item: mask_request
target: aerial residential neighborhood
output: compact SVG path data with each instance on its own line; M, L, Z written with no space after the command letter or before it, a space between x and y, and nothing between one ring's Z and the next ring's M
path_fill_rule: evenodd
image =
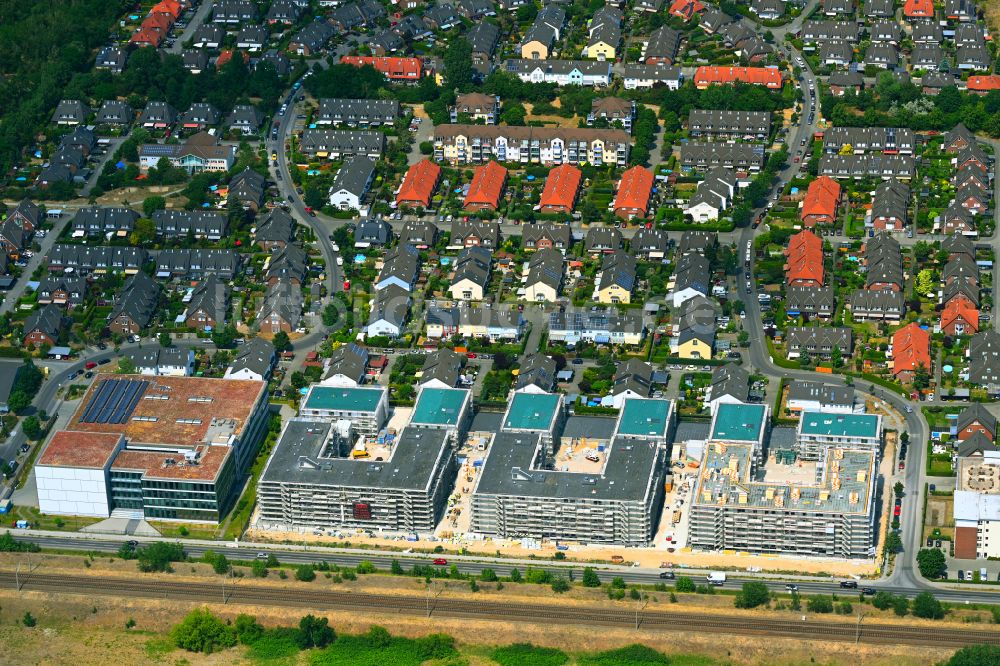
M231 547L231 560L282 558L301 546L290 561L354 567L344 553L362 547L382 566L454 565L445 577L477 572L470 558L504 572L527 559L551 562L556 578L574 582L574 561L630 596L647 603L646 590L691 575L707 588L761 585L769 604L799 611L799 595L847 594L866 606L883 594L991 604L1000 550L988 537L1000 520L1000 337L995 324L1000 77L989 2L607 1L164 0L102 9L82 24L85 58L31 85L0 136L0 406L0 511L16 542L74 551L95 534L129 554L160 540L212 552ZM12 63L8 80L27 80L30 71Z

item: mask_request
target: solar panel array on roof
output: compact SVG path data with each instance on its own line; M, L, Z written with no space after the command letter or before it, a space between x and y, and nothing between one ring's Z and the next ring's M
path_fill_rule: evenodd
M162 156L170 155L176 152L176 146L172 145L150 144L143 145L143 152L148 155L164 155Z
M150 382L143 380L104 379L100 384L85 408L80 419L80 423L100 423L121 424L126 422L148 386Z

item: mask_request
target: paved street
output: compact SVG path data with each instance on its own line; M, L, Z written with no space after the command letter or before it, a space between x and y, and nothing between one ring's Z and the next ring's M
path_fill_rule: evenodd
M0 314L11 311L17 301L24 293L33 273L42 263L64 228L69 222L70 216L64 214L61 218L53 222L53 228L49 230L44 238L36 240L41 248L27 261L27 266L22 268L21 276L10 290L4 295L3 300L0 304Z

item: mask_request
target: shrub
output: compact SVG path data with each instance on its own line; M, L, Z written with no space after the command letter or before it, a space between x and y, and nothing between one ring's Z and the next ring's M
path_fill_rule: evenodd
M903 596L894 597L893 604L893 611L897 616L902 617L906 615L909 611L909 600Z
M561 650L554 648L539 647L529 643L518 643L494 649L490 655L491 659L501 666L561 666L569 661L568 656Z
M485 568L481 570L480 576L480 580L484 582L494 582L498 581L498 577L496 573L493 569L489 568Z
M912 605L912 612L917 617L928 619L940 619L944 617L944 609L940 601L935 598L931 592L925 591L918 594L914 599Z
M625 589L626 585L623 577L614 577L610 584L612 588L621 589Z
M525 575L525 580L527 583L542 584L546 584L551 582L552 578L551 574L547 570L528 567L526 570Z
M635 600L641 600L641 594L637 588L631 588L629 591L629 595L630 599Z
M232 647L236 644L236 636L235 631L207 609L194 609L187 615L183 621L171 630L171 638L176 646L189 651L211 653L221 649Z
M846 601L838 604L836 611L838 614L847 615L851 614L853 611L853 607L851 603Z
M522 579L521 573L517 568L513 568L510 573L509 578L511 582L520 582Z
M246 614L240 614L237 617L233 626L239 643L244 645L248 645L254 642L264 634L264 628L259 624L254 616Z
M570 583L566 579L562 577L558 577L553 580L551 584L551 588L554 592L559 593L563 593L569 591L570 587Z
M819 595L808 598L807 607L810 612L819 613L831 613L833 610L833 603L830 597L823 595Z
M670 660L666 656L644 645L634 644L625 647L582 657L579 660L580 666L620 666L624 664L632 666L669 666Z
M596 572L592 567L585 567L582 576L582 585L585 587L599 587L601 584L600 578Z
M754 581L743 583L741 591L737 595L734 600L734 604L736 608L749 609L768 604L770 597L769 591L765 583Z
M36 626L37 622L36 618L29 612L26 610L22 618L22 624L26 627L32 627Z
M877 609L882 610L886 610L893 606L895 599L893 594L883 591L878 591L871 601L872 605Z
M261 560L254 560L251 565L251 572L254 577L267 577L268 573L268 569L265 562Z
M690 577L684 576L680 576L676 578L675 587L676 592L685 593L693 593L696 589L694 582Z
M182 546L176 543L162 542L155 542L146 546L136 549L136 555L139 570L145 572L167 572L171 571L170 563L186 560L186 554Z
M297 567L296 566L295 579L304 582L310 582L316 579L315 571L312 565L304 564Z
M375 573L376 569L375 565L371 561L364 560L359 562L356 568L357 573L362 574L370 574Z
M302 649L315 648L321 648L331 643L336 637L333 629L329 627L327 618L318 618L310 614L301 618L298 630L295 637L295 642Z
M264 632L250 644L248 655L256 661L263 663L281 660L289 660L300 651L298 643L298 632L295 628L287 627L279 627Z

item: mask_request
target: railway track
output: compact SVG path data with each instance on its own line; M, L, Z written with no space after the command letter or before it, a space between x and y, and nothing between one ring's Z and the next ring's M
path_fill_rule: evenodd
M456 618L641 629L667 632L682 631L778 637L870 644L929 645L940 647L959 647L976 643L1000 644L1000 631L943 627L908 626L871 623L842 623L811 619L757 618L682 611L646 610L637 605L633 608L582 607L527 603L481 601L437 596L385 595L335 590L292 590L253 586L245 582L196 583L183 581L128 579L100 579L62 574L19 574L1 572L0 587L14 588L19 581L22 590L65 594L163 599L196 603L222 603L322 610L368 610L381 614L392 613Z

